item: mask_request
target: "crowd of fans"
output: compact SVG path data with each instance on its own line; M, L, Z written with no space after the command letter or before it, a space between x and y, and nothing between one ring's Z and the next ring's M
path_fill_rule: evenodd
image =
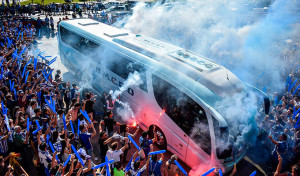
M126 17L126 15L120 15L122 16L116 15L117 14L112 15L109 13L105 13L105 8L103 4L93 3L85 3L84 1L84 3L80 5L77 3L71 3L73 4L67 3L61 4L53 3L45 5L38 4L20 5L5 6L4 4L0 5L0 15L5 16L12 16L16 15L23 16L29 16L37 14L48 16L48 17L53 18L53 16L67 15L71 15L73 19L74 18L83 18L83 14L84 14L88 15L88 19L89 18L105 23L111 24L115 22L120 18L120 19ZM46 23L46 18L45 21Z
M264 156L267 160L268 165L266 167L270 170L276 169L275 175L300 175L300 125L299 121L300 99L300 90L298 90L299 86L300 85L298 81L299 77L299 71L294 71L287 77L286 84L286 89L279 92L274 92L271 103L270 112L262 118L257 118L258 123L260 132L259 133L257 142L256 146L263 146L264 150L272 151L271 155Z
M44 5L40 4L35 4L21 5L17 4L9 6L5 6L3 3L0 7L0 14L3 15L27 15L29 16L33 14L40 13L43 15L68 15L72 12L83 13L81 12L88 13L96 13L101 10L103 9L103 5L101 6L96 3L88 3L84 2L84 3L79 5L78 3L65 3L61 4L57 3L53 3Z
M111 96L111 92L102 96L102 101L104 105L102 120L95 120L94 103L96 99L92 92L80 95L77 85L62 81L59 70L52 79L52 71L42 52L37 49L36 30L43 24L39 18L37 26L29 25L25 26L19 21L12 21L8 19L3 21L0 38L1 45L0 62L1 72L0 77L1 81L0 96L1 105L0 120L0 175L26 175L26 171L31 170L30 163L34 164L38 175L93 175L110 173L116 176L127 175L137 175L144 173L157 176L164 175L183 175L175 163L178 158L174 154L166 163L162 162L164 158L164 154L148 155L153 149L152 145L157 139L156 134L151 140L149 131L142 132L139 138L139 147L144 150L139 151L133 146L128 136L136 138L139 130L138 126L131 126L117 122L114 118L114 101ZM269 156L270 170L276 171L271 175L300 175L300 124L299 120L300 100L299 90L300 70L292 72L288 77L286 83L286 90L274 93L270 112L261 120L257 118L260 131L258 141L265 147L274 152ZM55 5L39 6L47 14L57 13L56 7L63 14L71 9L67 6L59 6ZM54 28L54 22L52 17L46 17L44 26ZM92 141L98 135L99 139L98 144L101 151L94 151ZM103 167L95 168L96 163L103 163L111 160L109 168ZM161 170L161 165L167 165L166 170ZM128 155L129 151L135 153L132 157ZM17 13L23 14L20 6ZM237 171L235 167L231 175ZM91 8L87 6L87 11ZM130 133L134 129L134 133Z
M92 93L88 93L81 98L77 85L62 81L59 70L52 79L52 71L42 52L37 49L35 35L36 27L29 25L25 26L19 21L12 21L8 19L3 21L0 38L1 46L0 60L1 70L1 80L0 99L1 103L0 124L0 169L1 175L26 175L26 171L31 173L35 169L38 175L92 175L110 173L116 176L127 175L138 175L143 172L152 175L161 175L161 165L166 164L168 169L164 171L171 175L182 174L174 162L178 158L174 154L167 163L163 163L164 154L147 156L153 149L152 145L156 140L156 135L150 140L148 131L143 132L139 139L139 147L144 150L138 151L135 147L131 147L131 142L127 136L134 138L137 134L140 128L116 122L113 114L115 101L111 97L111 92L102 97L104 115L102 121L96 121L94 107L95 97ZM102 163L106 161L114 160L110 165L108 171L106 167L95 168L95 161ZM100 151L93 151L92 139L96 137L98 133ZM134 154L133 158L127 155L131 149ZM132 135L130 128L137 128ZM98 125L98 132L94 124ZM29 167L34 164L34 168Z

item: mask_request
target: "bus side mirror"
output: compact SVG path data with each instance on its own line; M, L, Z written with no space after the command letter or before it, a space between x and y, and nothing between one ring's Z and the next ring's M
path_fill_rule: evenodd
M271 103L270 105L270 99L268 97L264 97L264 106L265 114L269 114L270 108Z

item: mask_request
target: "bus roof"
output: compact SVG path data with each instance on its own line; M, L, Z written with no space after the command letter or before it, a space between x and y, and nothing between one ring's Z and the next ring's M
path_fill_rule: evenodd
M180 72L201 84L219 96L224 97L229 94L239 91L243 86L242 82L231 72L224 67L215 63L204 57L174 45L151 38L146 36L133 34L124 29L119 29L112 26L89 19L76 19L74 20L70 20L62 21L61 25L71 28L74 26L86 32L95 37L96 36L104 40L108 40L125 47L147 56L150 58L174 69L175 68L177 72Z

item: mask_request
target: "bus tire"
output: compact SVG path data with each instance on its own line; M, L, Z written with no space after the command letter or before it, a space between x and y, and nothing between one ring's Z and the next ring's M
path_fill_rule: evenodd
M156 125L155 132L156 136L157 134L157 139L158 139L155 143L156 146L161 150L166 150L167 148L167 141L165 136L162 130L157 126ZM150 126L149 133L150 137L153 138L154 138L153 129L154 126L152 126L154 125Z

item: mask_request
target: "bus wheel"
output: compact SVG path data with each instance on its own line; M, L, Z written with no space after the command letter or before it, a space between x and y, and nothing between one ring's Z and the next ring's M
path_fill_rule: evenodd
M156 126L155 130L154 132L156 136L157 134L157 141L155 143L158 148L162 150L166 150L167 148L167 142L166 138L164 134L160 128ZM150 133L151 138L154 138L153 131L153 126L151 126L149 131Z

